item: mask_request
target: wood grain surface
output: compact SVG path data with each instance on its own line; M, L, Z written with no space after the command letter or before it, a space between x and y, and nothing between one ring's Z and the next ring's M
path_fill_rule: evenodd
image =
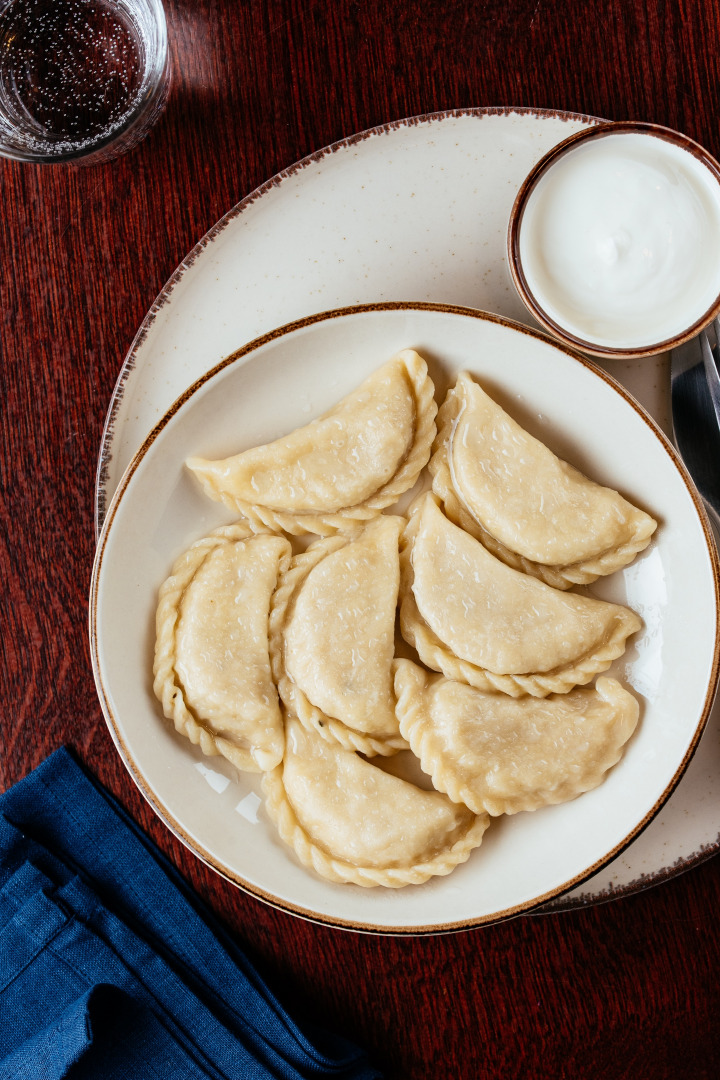
M96 696L87 641L87 599L94 545L93 505L96 462L106 409L124 357L149 306L182 257L222 214L267 178L332 141L394 119L458 107L514 105L564 109L609 118L653 121L681 129L720 157L720 0L393 0L166 0L174 81L166 112L143 144L114 163L86 168L23 165L0 160L0 416L0 562L2 581L0 788L13 784L63 742L74 747L222 917L285 1001L364 1044L386 1077L407 1080L480 1080L485 1078L695 1080L720 1076L720 935L720 861L714 858L660 886L602 906L559 914L531 916L459 934L417 939L366 936L318 927L262 905L209 872L160 825L129 780L107 733Z

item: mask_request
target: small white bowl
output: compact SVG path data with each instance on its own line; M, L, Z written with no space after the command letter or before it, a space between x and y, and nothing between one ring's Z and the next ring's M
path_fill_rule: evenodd
M703 147L678 132L647 122L607 123L576 133L556 146L537 163L520 188L511 213L508 234L508 254L511 273L521 299L541 326L563 342L599 357L643 357L663 352L694 336L720 312L720 165Z

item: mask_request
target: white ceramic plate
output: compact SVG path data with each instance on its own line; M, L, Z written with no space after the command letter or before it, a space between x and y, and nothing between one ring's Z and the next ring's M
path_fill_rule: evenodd
M98 524L134 453L175 400L188 386L239 346L294 319L332 308L382 299L439 301L476 307L527 323L528 316L514 289L506 259L506 229L515 194L530 169L554 144L598 121L590 117L553 111L500 108L463 110L398 121L345 139L291 166L238 203L202 239L174 273L146 317L125 360L110 405L99 460L95 509ZM715 706L702 742L681 784L648 829L612 863L579 888L551 903L554 908L606 901L666 880L720 850L717 792L720 784L720 703ZM671 435L668 357L662 356L639 362L609 361L606 369L641 402L666 434Z
M504 918L530 909L575 886L623 849L656 814L686 768L708 715L718 675L718 577L713 544L692 488L662 432L622 389L598 369L529 331L478 312L427 305L398 305L312 317L249 345L193 386L161 421L132 462L109 509L98 546L91 592L91 637L94 669L101 702L115 742L133 778L169 827L204 860L248 891L283 909L330 924L378 932L409 933L440 932ZM642 615L646 627L611 671L635 692L642 702L641 723L623 758L602 786L570 803L495 821L478 851L449 877L396 891L332 885L303 868L278 839L262 810L258 777L236 773L219 758L205 759L163 719L150 687L157 590L178 554L194 540L231 519L227 511L204 497L183 464L189 454L218 458L275 438L323 412L399 348L415 347L427 358L441 398L459 370L469 368L522 424L594 479L617 488L659 518L658 538L628 569L592 586L593 595L630 605Z

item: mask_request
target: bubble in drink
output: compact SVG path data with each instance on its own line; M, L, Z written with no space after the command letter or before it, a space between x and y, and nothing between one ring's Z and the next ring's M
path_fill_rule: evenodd
M98 139L106 140L131 121L143 96L148 94L147 70L153 59L153 37L146 6L127 0L13 0L0 12L0 142L18 144L36 155L70 155L92 145Z

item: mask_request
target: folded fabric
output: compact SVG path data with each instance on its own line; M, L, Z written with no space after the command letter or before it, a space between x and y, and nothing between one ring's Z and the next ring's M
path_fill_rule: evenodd
M64 748L0 798L0 1079L51 1080L99 1077L103 1080L199 1080L256 1080L336 1077L345 1080L369 1080L380 1076L357 1047L327 1032L300 1027L274 997L240 949L167 860L113 799Z

